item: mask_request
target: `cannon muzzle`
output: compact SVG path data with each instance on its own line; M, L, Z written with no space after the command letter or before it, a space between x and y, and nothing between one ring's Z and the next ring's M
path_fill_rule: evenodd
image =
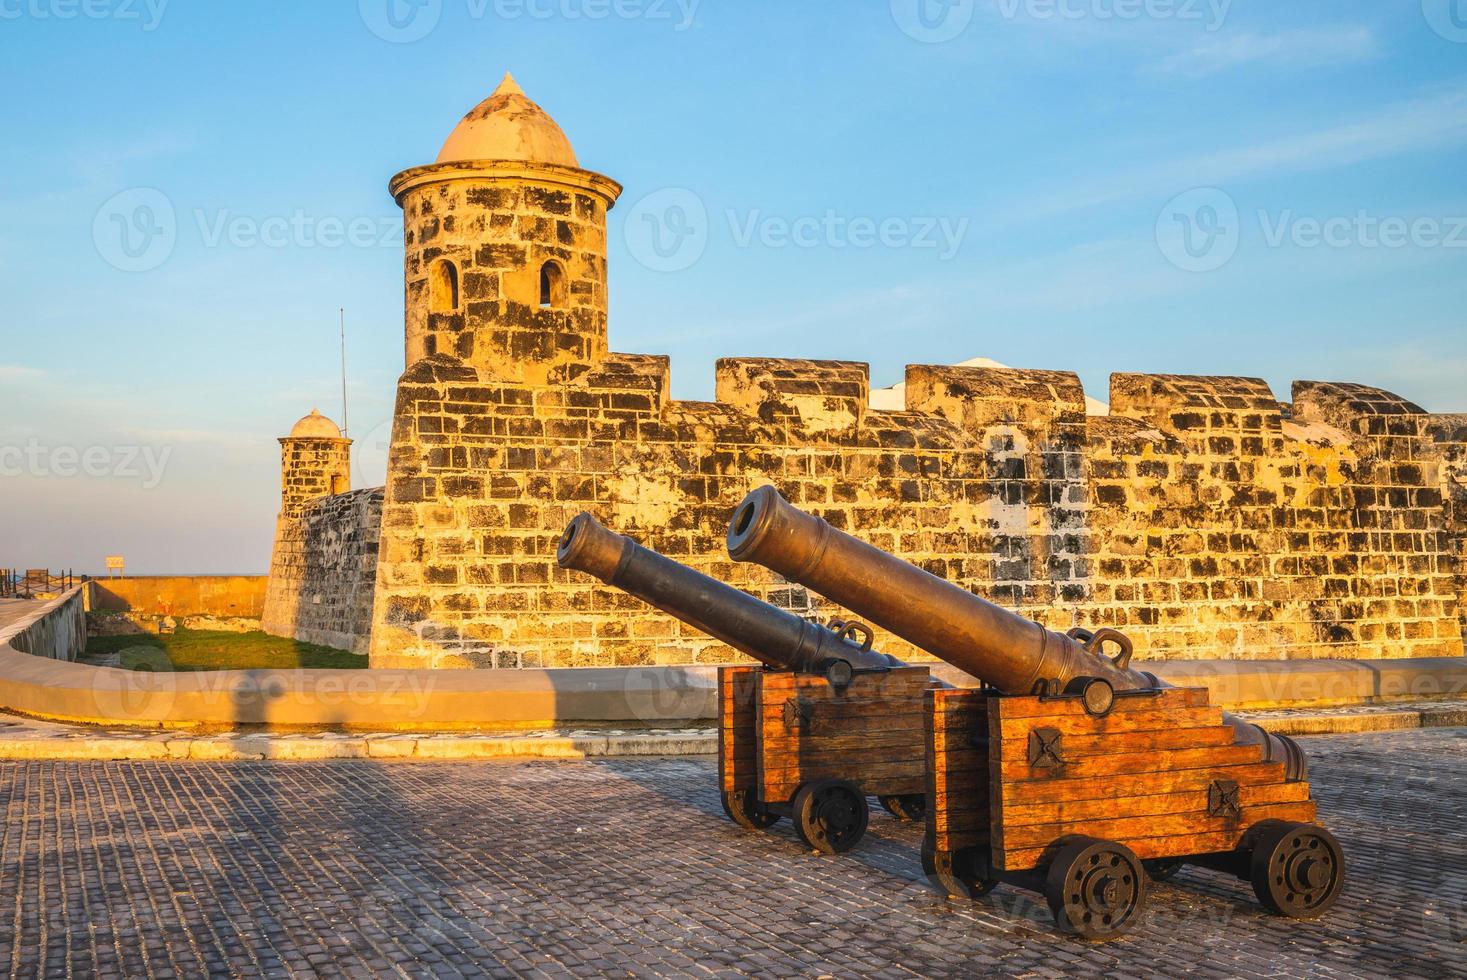
M556 553L561 567L582 571L628 593L773 668L808 673L827 673L832 662L843 661L859 671L904 666L901 662L870 649L871 633L862 623L840 624L835 628L817 625L700 573L607 529L585 512L571 521L563 534Z
M1119 691L1167 686L1153 675L1130 668L1130 641L1114 630L1101 630L1089 641L1052 631L836 529L821 518L800 511L783 498L774 487L767 486L751 492L734 510L727 538L728 553L736 561L757 563L801 584L1003 692L1020 695L1061 692L1079 678L1103 678ZM1307 764L1303 753L1291 739L1267 733L1257 726L1225 714L1225 720L1237 730L1239 743L1263 744L1269 760L1284 762L1291 779L1305 779ZM1106 641L1114 641L1121 653L1113 659L1100 653Z

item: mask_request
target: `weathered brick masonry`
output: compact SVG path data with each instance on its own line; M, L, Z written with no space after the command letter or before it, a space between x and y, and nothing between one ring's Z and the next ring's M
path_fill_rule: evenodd
M728 650L628 597L555 567L555 541L581 509L675 558L803 614L837 615L817 597L727 558L722 539L730 510L746 491L765 482L839 526L1053 627L1117 625L1136 638L1139 656L1179 658L1388 657L1462 654L1464 584L1457 563L1467 526L1467 418L1431 415L1391 394L1355 385L1299 383L1285 405L1258 379L1115 375L1109 417L1087 417L1082 387L1073 373L917 366L907 368L905 411L872 410L865 364L743 358L719 362L714 403L671 400L667 358L611 353L607 343L606 215L621 189L610 179L581 169L561 130L510 82L460 123L435 164L400 173L391 186L404 210L407 366L398 386L370 644L373 666L529 666L727 661ZM303 535L303 569L329 537ZM892 637L878 637L889 653L915 655Z
M1444 487L1444 504L1446 524L1452 536L1456 575L1456 594L1458 615L1462 622L1464 642L1467 642L1467 414L1429 416L1422 426L1433 442L1433 455L1442 458L1441 481Z
M1259 380L1117 375L1110 418L1085 418L1079 380L1063 373L915 367L908 371L908 412L867 411L864 365L730 359L719 364L718 404L669 401L665 360L614 355L572 384L534 388L480 381L473 368L437 356L406 373L399 392L373 648L374 664L633 663L724 659L726 652L694 631L554 565L555 537L582 508L659 550L788 607L829 616L817 599L725 558L722 539L730 509L747 490L766 481L839 526L1053 626L1113 624L1132 633L1143 656L1182 658L1387 657L1461 654L1461 582L1453 574L1453 553L1462 546L1461 513L1443 505L1443 489L1464 471L1447 463L1428 431L1442 420L1418 412L1375 414L1385 394L1354 386L1300 384L1291 421ZM913 653L888 636L884 648L901 656Z
M1093 597L1100 615L1141 635L1148 651L1163 656L1408 656L1459 652L1462 632L1454 556L1462 541L1462 516L1443 504L1453 468L1428 431L1441 420L1389 393L1353 384L1295 383L1292 406L1281 406L1261 380L1116 375L1112 381L1111 419L1091 419L1090 462L1097 565Z

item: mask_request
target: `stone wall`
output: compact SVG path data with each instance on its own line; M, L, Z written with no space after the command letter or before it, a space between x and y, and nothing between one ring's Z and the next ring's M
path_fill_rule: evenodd
M1421 409L1385 392L1352 385L1296 383L1290 419L1263 382L1241 378L1201 378L1116 375L1112 382L1111 418L1091 420L1092 517L1098 566L1094 590L1097 618L1133 632L1150 654L1165 657L1228 656L1239 658L1344 656L1380 658L1455 652L1462 639L1454 577L1452 515L1442 507L1442 479L1423 433Z
M54 599L33 601L34 610L28 610L26 615L0 625L0 651L10 649L36 657L71 662L86 649L85 584L76 586Z
M1432 440L1427 452L1440 461L1446 520L1453 542L1457 612L1461 623L1463 638L1467 643L1467 414L1426 416L1423 422L1424 433Z
M1116 375L1109 418L1086 418L1080 381L1070 373L911 366L907 371L907 411L871 411L865 364L741 358L719 362L716 403L671 401L666 358L612 354L564 383L525 383L440 353L411 365L399 384L371 645L373 666L561 666L723 661L729 652L695 631L554 563L555 540L581 509L670 556L798 612L826 617L840 611L758 569L729 562L722 542L729 511L746 491L766 482L838 526L1053 627L1114 624L1131 633L1143 658L1257 658L1460 656L1462 583L1453 566L1463 540L1460 430L1387 393L1349 385L1299 385L1290 410L1255 379ZM916 653L890 636L881 647L900 657Z
M378 540L384 492L380 487L313 499L298 506L295 518L282 517L277 527L274 557L262 625L267 633L365 654L368 650L378 553Z
M100 612L134 612L148 615L171 616L206 616L230 618L258 618L262 615L268 580L266 576L139 576L131 577L96 579L89 582L88 609Z

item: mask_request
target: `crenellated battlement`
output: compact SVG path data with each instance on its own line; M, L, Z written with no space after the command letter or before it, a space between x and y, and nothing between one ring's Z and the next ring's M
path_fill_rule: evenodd
M1404 417L1417 418L1428 414L1419 406L1388 391L1359 384L1334 382L1296 381L1292 387L1294 415L1299 419L1322 421L1363 436L1374 435L1415 435L1414 425L1392 425L1393 420L1399 424Z
M921 365L909 365L906 370L906 402L908 410L930 413L946 419L965 431L976 432L1003 425L1047 430L1057 426L1084 426L1086 419L1085 393L1077 375L1069 372Z
M664 553L808 615L839 614L816 596L726 559L721 539L731 506L749 489L768 482L833 523L1050 625L1114 625L1134 634L1141 657L1258 657L1454 655L1462 650L1462 583L1455 570L1467 505L1449 483L1463 470L1461 426L1375 388L1300 382L1284 406L1261 379L1118 374L1111 381L1111 416L1089 417L1080 379L1070 372L914 365L906 369L905 411L872 410L868 365L843 361L733 357L717 363L715 402L673 400L666 357L611 353L559 383L525 384L438 355L415 364L402 377L386 506L373 651L377 663L455 665L686 662L727 656L714 642L554 566L554 543L565 523L582 509ZM894 638L881 638L892 653L921 656Z

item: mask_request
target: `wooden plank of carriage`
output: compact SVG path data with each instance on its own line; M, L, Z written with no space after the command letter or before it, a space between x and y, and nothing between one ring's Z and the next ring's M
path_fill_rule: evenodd
M946 806L935 808L933 828L939 834L947 834L982 830L986 832L990 823L990 815L986 799L972 799L963 801L966 805L962 807Z
M1167 688L1135 694L1119 692L1114 708L1109 717L1114 718L1150 711L1171 711L1181 708L1205 708L1210 706L1208 688ZM1057 698L1022 696L1000 696L999 700L1003 702L1001 710L1005 719L1016 719L1072 716L1075 712L1074 698Z
M1069 800L1112 800L1136 796L1155 795L1201 789L1205 791L1214 780L1225 779L1244 785L1279 783L1286 781L1283 763L1254 763L1250 764L1140 773L1116 776L1019 782L1009 782L1002 785L1005 806L1052 803Z
M832 701L840 701L843 697L869 699L911 700L920 706L924 691L930 686L930 668L921 666L907 666L879 672L855 675L852 683L843 693L835 691L823 676L788 672L767 672L763 679L762 687L766 692L791 691L811 692L823 687Z
M913 737L901 742L875 742L862 747L857 739L853 748L839 747L831 748L828 743L791 738L775 740L764 740L759 753L763 772L788 769L813 771L817 769L826 770L846 767L854 771L878 765L910 763L918 770L925 770L925 761L919 741Z
M963 848L987 845L989 838L990 810L987 753L974 739L987 733L987 693L975 690L932 690L927 695L924 716L926 776L925 782L928 801L927 832L937 851L951 854Z
M790 799L801 785L814 779L835 778L852 781L873 795L906 795L924 792L924 761L921 693L931 685L929 669L922 667L856 675L848 687L837 691L823 677L765 673L758 693L759 735L758 763L760 788L766 800Z
M832 727L859 723L867 730L921 728L922 713L920 701L846 697L839 700L829 700L815 691L762 691L758 712L761 728L783 727L785 704L794 701L814 711L816 720Z
M1017 850L1045 846L1061 837L1079 835L1125 843L1137 839L1219 833L1243 829L1265 819L1312 822L1316 813L1312 801L1245 806L1236 811L1214 814L1205 809L1173 814L1153 814L1112 819L1075 820L1027 826L1011 826L1007 819L991 830L995 849Z
M848 758L839 759L760 768L760 785L766 801L785 801L790 800L801 785L817 779L844 779L855 783L871 795L901 795L923 793L925 785L925 764L921 758L877 763L857 763Z
M1067 735L1093 735L1189 728L1215 727L1222 724L1221 709L1191 707L1168 710L1142 710L1121 711L1119 701L1117 711L1103 718L1092 718L1079 707L1076 713L1009 719L1005 708L1016 699L998 698L995 711L990 717L990 737L999 740L1022 738L1033 728L1049 728Z
M719 672L719 761L721 790L726 793L742 790L754 790L757 786L757 734L755 724L755 707L756 675L761 669L754 667L721 667Z
M1121 841L1142 859L1191 856L1191 855L1227 852L1235 850L1249 826L1241 825L1234 829L1181 835L1129 838ZM1001 870L1025 870L1037 867L1052 856L1054 847L1052 843L1044 847L1008 849L994 847L994 865ZM1281 819L1311 822L1316 818L1313 804L1298 804L1293 808L1277 808Z
M1210 795L1208 789L1195 789L1183 792L1136 796L1116 799L1082 800L1068 800L1051 803L1027 805L1008 805L1004 811L1004 824L1009 828L1037 825L1052 825L1131 817L1172 815L1208 810ZM1307 782L1270 782L1239 787L1239 804L1244 807L1262 805L1308 802L1312 797Z
M763 672L754 701L761 730L785 731L790 727L786 723L786 706L793 701L829 734L847 734L854 731L880 731L910 727L920 736L923 705L921 694L929 684L927 668L905 668L900 683L894 684L888 674L860 674L843 690L834 689L824 678L783 673Z
M868 753L868 758L877 759L889 754L894 749L901 749L905 757L920 754L922 742L920 730L884 729L835 733L833 726L818 727L812 734L804 734L800 726L790 731L781 726L777 728L765 727L761 733L763 751L766 756L791 755L799 754L803 758L829 757L834 758L849 757L856 752Z
M1261 759L1261 750L1258 745L1230 745L1155 751L1141 751L1112 755L1094 755L1071 759L1067 755L1060 765L1050 768L1033 767L1026 757L1014 758L1000 754L994 776L1006 783L1081 778L1206 768L1246 764Z
M1063 741L1065 758L1078 758L1155 751L1193 749L1235 745L1237 733L1231 726L1218 724L1213 726L1088 735L1065 735ZM1028 736L1027 731L1023 736L1005 740L1001 750L1005 758L1023 757L1027 752ZM1035 727L1046 727L1042 720Z

